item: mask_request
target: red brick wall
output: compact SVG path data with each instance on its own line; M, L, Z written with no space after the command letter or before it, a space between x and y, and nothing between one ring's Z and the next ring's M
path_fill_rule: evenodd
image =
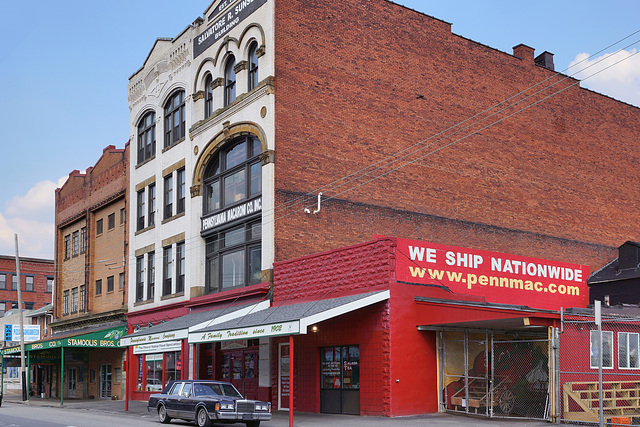
M395 245L392 239L381 238L376 240L342 249L304 257L291 261L276 264L274 270L274 285L273 300L275 305L284 302L296 302L307 299L329 299L351 293L361 293L370 292L376 289L388 289L395 267Z
M615 256L615 248L626 240L640 240L640 231L634 226L640 215L634 204L640 197L640 178L632 173L638 160L635 145L640 138L640 109L575 86L510 117L518 109L545 98L552 91L545 91L471 128L480 132L442 149L468 132L440 141L431 138L420 154L443 149L370 183L361 177L339 188L323 187L405 148L433 136L542 81L559 82L563 77L532 63L531 58L522 59L453 34L446 23L383 0L329 0L321 2L278 0L276 6L275 76L276 174L276 261L369 240L374 233L585 264L596 270ZM302 202L282 210L283 203L310 192L303 202L313 206L318 191L336 199L325 201L319 215L301 213ZM559 90L577 82L568 78L554 87ZM553 46L538 46L539 50L553 50Z

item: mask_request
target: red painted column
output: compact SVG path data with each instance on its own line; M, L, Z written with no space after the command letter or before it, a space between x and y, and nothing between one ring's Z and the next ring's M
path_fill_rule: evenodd
M293 423L294 395L294 336L290 334L289 347L289 356L290 360L289 367L290 372L289 375L289 427L293 427Z
M127 345L126 350L126 371L125 394L125 411L128 411L129 407L129 402L131 390L131 385L130 387L131 379L131 358L132 352L130 351L132 347Z

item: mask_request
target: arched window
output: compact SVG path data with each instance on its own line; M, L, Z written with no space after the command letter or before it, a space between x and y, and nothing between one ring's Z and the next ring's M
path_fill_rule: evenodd
M149 112L144 115L138 124L138 152L137 163L139 164L145 161L155 155L156 146L155 123L155 112Z
M205 92L204 96L205 110L205 119L211 116L213 112L213 91L212 84L213 80L210 74L205 78Z
M206 243L206 292L210 293L222 291L227 289L259 283L261 279L261 165L260 159L261 143L256 137L245 136L233 140L214 155L207 165L203 179L204 188L203 209L204 218L210 218L215 225L203 233Z
M257 87L258 81L258 59L257 52L258 46L256 42L253 42L250 47L248 53L248 89L249 91Z
M235 60L234 56L230 56L227 60L225 67L224 77L225 93L225 106L231 104L236 98L236 77L234 68L235 66Z
M177 142L185 136L185 108L184 91L181 90L176 92L169 98L164 107L165 121L165 135L164 146L165 148Z

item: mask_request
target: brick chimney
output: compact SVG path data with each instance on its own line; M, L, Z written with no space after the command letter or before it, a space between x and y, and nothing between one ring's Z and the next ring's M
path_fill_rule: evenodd
M520 44L513 47L513 55L516 57L532 63L534 62L534 49L530 47L523 44Z
M541 54L535 58L535 64L541 66L550 70L554 70L553 55L553 54L547 51L546 51Z

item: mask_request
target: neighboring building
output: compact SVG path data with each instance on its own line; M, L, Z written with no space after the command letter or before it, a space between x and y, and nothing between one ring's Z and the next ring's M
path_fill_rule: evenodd
M193 341L191 331L263 308L263 302L276 302L285 276L274 281L274 265L315 253L358 244L378 234L564 263L596 269L610 259L622 238L639 240L635 210L619 208L619 200L638 200L640 188L628 148L640 140L640 109L579 87L579 82L554 71L552 56L519 43L511 55L451 33L451 24L385 0L329 0L312 5L291 0L215 1L174 39L158 38L141 67L129 79L128 93L132 144L129 223L129 273L128 316L132 337L128 338L129 397L145 401L151 391L182 375L235 379L246 394L275 402L285 385L275 381L277 340L269 335L235 341ZM439 407L423 395L406 400L411 381L385 384L388 405L349 407L348 412L394 416L437 411ZM305 387L316 387L295 409L324 411L318 377L321 367L307 358L301 369L316 379ZM349 335L337 333L303 354L352 346ZM435 349L440 336L433 332L424 334L424 348ZM420 390L433 396L441 391L432 377ZM395 380L406 368L393 363L384 374ZM417 379L432 374L435 361L431 353L426 372L414 375ZM299 299L301 288L292 287L284 299ZM352 318L336 318L335 330ZM368 294L367 282L356 285L357 290ZM529 306L543 307L537 294ZM480 293L477 301L491 301L491 296ZM310 295L309 299L333 297L327 288L328 295ZM376 309L389 312L389 302Z
M52 302L54 278L54 264L53 260L40 259L20 257L21 295L24 309L29 310L39 309ZM17 284L16 265L15 256L8 256L0 255L0 319L9 310L18 308Z
M26 348L32 365L39 365L33 376L38 395L45 397L76 398L111 398L121 396L123 351L117 348L116 342L126 328L127 268L127 251L128 231L126 226L129 173L129 144L122 150L110 145L104 149L100 159L84 173L73 171L63 186L55 191L56 216L55 257L56 261L53 321L50 326L52 333L47 339L29 344Z
M600 300L605 305L614 305L623 304L640 305L640 243L628 241L618 248L618 257L608 263L603 267L596 271L590 276L588 281L589 287L589 298L592 303L596 300Z

